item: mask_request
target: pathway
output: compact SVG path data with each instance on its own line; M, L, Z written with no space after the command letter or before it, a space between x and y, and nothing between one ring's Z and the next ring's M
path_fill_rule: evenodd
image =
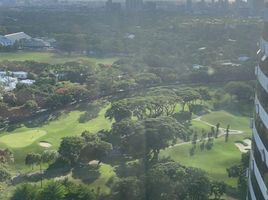
M239 150L244 153L244 152L248 150L249 146L251 146L251 140L247 139L245 139L244 142L248 144L248 146L244 146L244 144L242 148L241 144L242 145L240 142L239 144L239 148L238 146L238 143L236 143L236 146L240 149ZM216 129L216 126L208 122L201 119L202 117L203 116L198 116L198 117L193 119L193 120L202 122L203 123L211 127L215 127ZM234 135L243 134L243 131L240 130L230 129L230 135ZM187 141L189 142L184 142L169 146L168 148L172 148L178 146L187 145L185 144L190 144L193 142L191 141ZM218 137L222 137L225 136L226 129L221 127L219 129L220 133L219 133ZM209 139L207 136L206 138L204 138L205 141ZM200 139L196 141L198 142L202 141Z

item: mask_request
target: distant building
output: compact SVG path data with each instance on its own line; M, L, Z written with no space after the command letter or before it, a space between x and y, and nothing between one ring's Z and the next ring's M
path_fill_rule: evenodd
M12 46L14 44L13 41L12 41L4 36L1 36L0 34L0 46L5 46L3 47Z
M32 38L28 40L24 40L22 43L22 46L25 48L47 48L51 47L50 43L45 41L42 39L34 38Z
M13 42L13 43L18 42L24 40L28 40L32 39L32 37L28 35L23 32L17 32L19 33L14 33L6 35L4 36L7 38Z
M25 79L26 80L22 80L18 83L29 86L35 83L35 80Z
M15 44L17 44L19 48L30 48L34 49L39 48L50 48L52 47L51 42L54 44L57 42L53 39L49 39L33 38L23 32L20 32L16 33L8 34L4 36L0 36L0 45L5 46L11 46Z
M0 71L0 85L3 86L5 91L11 91L15 89L18 83L26 85L31 85L35 83L35 80L26 79L28 78L28 73L23 71L14 71L16 72L8 71Z
M7 72L5 71L0 71L0 77L3 77L7 75Z

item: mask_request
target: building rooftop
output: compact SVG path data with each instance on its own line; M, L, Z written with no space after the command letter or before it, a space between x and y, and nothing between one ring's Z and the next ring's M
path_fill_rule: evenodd
M19 33L14 33L6 35L4 36L7 38L15 42L16 41L18 41L24 39L29 39L27 40L31 39L31 36L28 35L23 32L17 32Z

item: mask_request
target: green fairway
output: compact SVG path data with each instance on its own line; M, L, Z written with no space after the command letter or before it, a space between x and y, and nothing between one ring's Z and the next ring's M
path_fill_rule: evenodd
M111 121L110 121L104 117L105 113L109 106L107 106L101 110L97 118L95 118L85 123L79 123L79 117L85 112L77 111L72 111L68 113L63 114L56 120L50 122L37 128L28 128L24 126L15 130L11 132L5 132L1 134L0 141L0 148L4 148L9 147L14 152L15 162L15 168L20 169L25 169L24 161L26 154L32 152L36 152L36 153L44 151L46 149L39 145L39 141L46 141L52 145L50 149L54 149L57 150L63 137L78 135L80 135L83 131L87 130L93 133L95 133L103 129L105 130L110 129L111 125ZM37 129L41 133L32 137L36 132Z
M92 62L98 64L100 63L105 64L111 64L119 58L93 58L85 56L73 55L63 55L50 52L15 52L13 53L0 53L0 62L5 60L12 61L23 61L30 60L40 62L44 62L54 64L67 62L76 61L85 61Z
M229 123L231 129L239 130L243 131L248 134L251 134L251 131L249 127L249 123L250 119L249 118L244 116L234 115L228 112L224 111L215 111L217 112L212 112L201 117L201 120L205 121L214 125L215 125L218 123L220 123L220 125L222 128L226 128Z
M9 147L14 148L19 148L27 146L31 144L39 138L45 135L46 135L46 131L42 130L41 130L35 129L37 130L32 130L18 133L10 134L8 134L0 138L0 141Z
M199 132L201 132L203 130L207 132L211 130L211 126L208 125L202 122L203 121L192 120L191 124L192 124L191 128L196 131Z
M225 143L224 138L215 139L213 148L210 150L206 150L202 151L199 149L199 145L197 142L197 148L196 153L192 156L190 156L189 151L192 146L191 144L187 144L173 147L162 151L160 155L162 157L169 157L174 160L184 165L194 167L200 168L207 172L212 179L225 181L228 185L232 186L236 186L236 179L229 178L226 171L226 168L239 163L241 158L241 154L237 147L235 146L234 142L238 140L242 140L244 136L240 135L231 135L228 143Z

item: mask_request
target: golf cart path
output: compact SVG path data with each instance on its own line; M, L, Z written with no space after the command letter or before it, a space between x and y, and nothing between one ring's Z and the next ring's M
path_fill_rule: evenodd
M216 127L216 126L208 122L201 119L202 117L203 116L199 116L197 117L191 120L193 120L198 121L203 123L211 127ZM232 135L236 135L243 134L244 132L240 130L230 129L230 130L229 134ZM185 144L190 144L193 142L191 141L187 141L189 142L184 142L169 146L168 148L172 148L178 146L187 145ZM219 132L218 138L221 137L225 136L225 130L227 129L220 127L219 130L220 134ZM241 152L245 150L243 148L242 145L239 149ZM205 141L209 139L207 136L206 138L204 138ZM202 140L198 139L197 142L199 142ZM237 144L236 146L238 147Z

